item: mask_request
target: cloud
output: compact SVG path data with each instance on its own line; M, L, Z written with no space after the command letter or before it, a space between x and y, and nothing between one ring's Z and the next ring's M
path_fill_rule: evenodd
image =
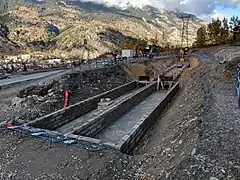
M225 15L221 13L217 12L216 12L210 17L213 19L218 19L222 21L225 17Z
M192 13L199 16L209 15L213 13L217 5L218 6L236 8L238 4L238 0L80 0L83 2L93 2L102 4L102 3L107 5L110 6L116 6L121 8L125 8L129 6L140 7L140 8L146 5L150 5L154 7L166 9L171 10L178 10L183 11L188 13Z

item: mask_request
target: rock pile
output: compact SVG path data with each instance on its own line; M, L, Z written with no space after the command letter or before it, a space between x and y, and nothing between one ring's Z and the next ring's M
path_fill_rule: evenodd
M42 84L34 85L27 87L20 91L16 98L13 99L10 106L4 110L5 117L8 120L12 120L14 119L20 121L21 123L30 121L45 115L63 108L64 102L64 90L70 90L69 104L71 105L78 102L88 98L99 94L112 89L126 83L130 81L130 79L123 70L119 67L113 67L108 69L91 71L79 72L75 72L64 75L57 79L46 82Z

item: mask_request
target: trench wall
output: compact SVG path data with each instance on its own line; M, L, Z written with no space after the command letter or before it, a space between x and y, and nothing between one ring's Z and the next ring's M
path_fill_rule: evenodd
M152 112L146 117L144 117L141 119L139 121L132 129L129 133L122 138L117 144L111 146L114 148L119 150L124 153L130 154L136 145L139 140L143 137L146 132L156 120L164 110L166 107L168 103L170 103L178 91L179 89L179 83L176 83L166 95L156 108L152 110Z
M109 98L114 99L128 92L134 90L137 86L137 81L133 81L131 82L118 87L111 90L85 100L70 106L47 115L37 119L36 120L29 123L26 125L30 126L52 130L53 130L89 112L97 108L97 105L101 98Z
M132 108L138 104L155 91L157 87L157 83L155 82L143 87L139 89L129 97L119 104L117 104L106 111L105 111L100 115L92 119L81 125L78 129L73 132L70 133L72 133L84 136L93 137L95 136L110 124L119 118L127 112Z

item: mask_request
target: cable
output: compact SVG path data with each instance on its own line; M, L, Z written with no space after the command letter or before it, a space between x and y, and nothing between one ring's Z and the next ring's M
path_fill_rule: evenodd
M61 137L60 139L60 135L58 139L58 137L52 137L49 135L47 130L43 130L39 129L39 131L28 131L20 129L22 127L20 127L13 129L4 127L0 129L11 130L18 132L22 135L23 135L40 138L41 139L45 141L49 141L51 147L53 143L61 143L65 141L72 140L76 141L69 144L67 144L65 145L73 146L84 149L88 151L94 152L101 151L108 148L108 147L105 146L101 144L102 145L96 144L92 144L89 142L82 141L82 142L66 136L67 137ZM44 134L40 135L32 135L32 134L40 132L40 131L45 132L46 132L46 137Z

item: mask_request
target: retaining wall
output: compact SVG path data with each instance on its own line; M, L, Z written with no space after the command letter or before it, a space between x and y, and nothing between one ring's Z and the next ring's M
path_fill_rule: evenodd
M115 145L111 144L110 146L114 148L119 150L124 153L130 154L140 139L151 126L159 116L164 110L169 102L170 102L178 91L179 89L179 83L176 83L166 95L165 97L160 103L150 114L150 115L139 120L139 122L134 126L130 132L126 135L116 144ZM108 145L110 144L105 144Z
M98 95L85 100L70 106L64 109L62 109L35 120L27 124L27 126L31 126L39 128L50 129L48 130L53 130L89 112L97 108L97 105L101 98L109 98L114 99L128 92L134 90L137 86L137 81L133 81L131 82L123 85Z
M119 118L127 112L132 108L138 104L148 96L154 92L156 90L157 84L158 83L154 82L140 89L139 89L121 103L114 106L103 112L103 113L96 117L92 119L90 119L85 123L80 126L73 132L70 133L72 133L84 136L93 137L95 136L110 124Z

